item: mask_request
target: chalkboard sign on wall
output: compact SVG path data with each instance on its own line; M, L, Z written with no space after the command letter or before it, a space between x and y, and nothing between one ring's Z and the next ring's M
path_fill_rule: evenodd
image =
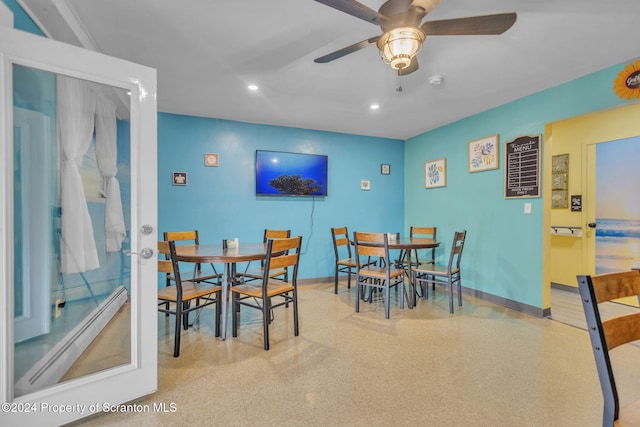
M541 155L540 135L533 136L527 135L517 138L505 144L505 198L515 198L540 197L540 163Z

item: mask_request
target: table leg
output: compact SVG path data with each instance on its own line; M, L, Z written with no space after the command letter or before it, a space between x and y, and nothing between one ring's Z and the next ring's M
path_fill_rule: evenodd
M222 341L226 339L227 326L228 298L230 282L229 284L229 263L225 263L223 269L222 288L222 296L221 321L221 331L220 335Z
M408 306L411 310L416 304L416 300L414 299L415 293L414 287L415 285L412 280L411 258L411 254L412 250L408 249L406 250L407 256L407 272L409 285L410 295L407 299Z

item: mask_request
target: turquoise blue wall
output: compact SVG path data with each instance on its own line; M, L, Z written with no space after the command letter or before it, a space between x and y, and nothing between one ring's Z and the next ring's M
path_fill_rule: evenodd
M437 253L441 260L449 252L454 230L466 228L469 232L463 260L464 286L542 309L542 198L505 200L503 196L503 158L499 170L469 173L467 166L467 148L470 140L499 133L501 144L523 134L542 134L546 123L622 104L612 91L612 82L622 67L617 65L411 138L403 144L399 141L290 128L267 126L161 113L158 118L159 170L159 231L198 228L204 241L219 241L223 238L237 237L245 241L259 239L265 227L288 228L304 237L307 254L302 261L301 277L323 277L331 274L333 262L329 228L346 224L351 229L407 232L410 225L437 226L439 239L444 243ZM329 196L324 199L285 199L257 198L254 194L253 160L256 149L329 154ZM447 157L448 174L446 187L426 190L424 186L424 161ZM42 34L14 0L2 0L15 13L15 27L38 34ZM171 186L171 171L189 172L189 185L184 188ZM217 152L220 156L220 167L204 168L205 152ZM391 163L391 176L379 175L380 163ZM360 191L360 179L371 179L372 191ZM523 215L524 202L532 202L533 214Z
M43 36L44 34L39 28L24 11L18 4L15 0L2 0L13 13L14 15L14 28L18 29L35 34Z
M463 259L463 286L539 308L542 308L543 215L541 198L504 199L504 143L524 134L543 134L546 123L610 107L623 103L612 91L612 82L623 66L617 65L467 118L407 140L405 146L405 223L407 227L411 225L434 226L438 227L438 237L445 245L438 250L441 261L449 253L454 230L468 229ZM501 149L500 168L496 170L468 173L468 141L498 133L500 137ZM442 188L424 189L424 161L447 158L447 186ZM532 215L525 215L523 211L525 201L532 204Z
M404 141L283 127L252 124L224 120L160 113L158 117L158 146L159 232L198 229L203 242L221 242L225 238L238 238L242 241L261 241L265 228L291 229L293 235L303 235L303 249L299 277L305 278L333 276L334 259L330 227L347 226L351 230L390 232L402 231L404 224ZM329 156L328 197L256 197L255 192L255 153L256 149L321 154ZM173 171L188 173L188 186L172 186ZM204 153L219 153L219 167L204 167ZM379 169L382 163L391 164L391 175L382 175ZM360 190L361 179L371 180L371 191Z

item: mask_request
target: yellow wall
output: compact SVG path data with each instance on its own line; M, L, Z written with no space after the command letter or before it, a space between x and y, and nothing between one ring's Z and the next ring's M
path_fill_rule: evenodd
M594 162L593 155L588 157L587 152L589 145L637 136L640 136L640 104L635 103L626 106L593 113L549 124L545 128L546 151L545 156L545 199L551 201L551 156L565 153L569 153L569 172L568 191L569 195L582 195L582 212L571 212L570 207L566 209L550 209L550 201L545 208L549 210L545 215L545 232L551 234L550 227L555 225L582 227L582 237L578 237L551 235L546 241L549 245L548 257L550 282L577 287L576 274L595 274L595 232L585 224L595 221L595 203L590 203L589 190L594 194L595 176L595 164L587 165L587 160Z

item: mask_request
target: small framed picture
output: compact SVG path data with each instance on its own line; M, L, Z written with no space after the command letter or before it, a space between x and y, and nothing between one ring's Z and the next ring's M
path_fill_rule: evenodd
M499 147L498 136L497 134L469 142L469 165L468 163L469 172L476 172L495 169L499 169Z
M381 164L381 174L385 175L389 175L390 173L390 165L388 164Z
M370 180L361 180L361 190L370 190L371 187Z
M219 160L218 155L219 154L213 153L206 153L205 156L205 166L213 167L217 167L219 165L218 160Z
M425 188L431 188L442 187L446 186L446 158L425 162Z
M173 185L180 186L186 186L187 184L187 173L185 172L173 172L172 175L172 181Z

